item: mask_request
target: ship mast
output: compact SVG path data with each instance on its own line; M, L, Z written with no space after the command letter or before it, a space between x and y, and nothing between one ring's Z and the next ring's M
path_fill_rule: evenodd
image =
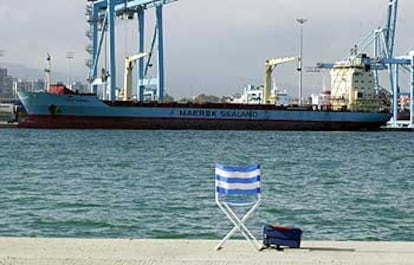
M46 59L46 67L44 71L45 71L46 79L46 91L49 92L50 92L51 80L51 56L48 52L47 54Z

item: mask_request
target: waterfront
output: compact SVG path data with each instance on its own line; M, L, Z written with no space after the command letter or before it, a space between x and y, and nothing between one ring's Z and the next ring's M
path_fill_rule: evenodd
M263 222L297 226L303 229L305 240L369 240L414 241L414 192L414 138L412 132L266 132L244 131L116 131L94 130L35 130L1 129L0 176L0 236L58 237L107 238L164 238L219 239L230 227L214 203L214 162L241 164L256 162L262 165L264 202L258 213L249 224L258 235Z

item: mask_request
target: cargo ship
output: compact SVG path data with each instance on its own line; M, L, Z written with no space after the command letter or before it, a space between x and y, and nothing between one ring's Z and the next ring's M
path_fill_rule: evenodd
M62 84L54 85L48 85L47 91L34 92L18 91L19 98L28 114L18 122L18 127L23 128L72 129L169 129L230 130L376 130L385 125L391 117L391 113L380 106L380 100L375 94L372 88L373 78L371 71L363 62L364 56L357 56L346 65L342 64L334 67L331 72L332 80L332 89L329 100L324 94L323 105L315 105L297 106L282 104L278 104L278 94L271 94L270 81L271 70L278 64L298 59L298 57L289 57L269 60L265 62L266 72L266 77L264 85L256 94L256 98L263 98L264 103L259 102L237 103L179 103L175 102L167 103L154 101L150 102L133 101L127 98L123 100L107 101L99 99L96 94L80 93L70 90ZM362 83L367 87L357 86Z
M48 92L29 92L19 91L18 95L28 115L18 123L18 127L24 128L87 129L192 129L215 130L375 130L386 124L392 114L384 112L324 111L295 107L289 107L266 104L200 103L175 103L112 101L102 101L96 95L76 93L61 85L51 88L54 93Z

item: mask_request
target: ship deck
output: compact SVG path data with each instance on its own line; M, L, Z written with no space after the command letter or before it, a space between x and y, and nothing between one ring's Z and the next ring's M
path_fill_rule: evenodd
M221 103L203 102L199 103L195 102L188 102L184 103L176 102L160 102L154 101L150 102L128 101L102 101L106 104L110 106L141 107L182 108L218 109L227 109L234 110L232 109L243 110L280 110L303 111L318 111L341 112L368 112L366 111L359 111L339 110L325 109L321 110L312 105L299 106L295 105L287 106L281 106L269 104L250 104L228 103ZM385 110L383 111L377 111L381 113L386 113L390 111Z
M127 101L102 101L106 104L110 106L128 106L152 107L178 108L200 108L211 109L215 108L220 109L239 109L248 110L252 109L259 110L285 110L289 109L294 110L301 110L305 111L312 110L312 106L303 106L305 107L291 106L287 107L268 104L246 104L224 103L220 103L202 102L204 103L190 102L183 103L177 102L166 102L164 103L155 101L149 102Z

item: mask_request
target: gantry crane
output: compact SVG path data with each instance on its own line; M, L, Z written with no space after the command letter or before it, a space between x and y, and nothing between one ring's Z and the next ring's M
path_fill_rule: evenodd
M366 63L374 73L374 86L377 94L379 94L380 88L378 70L388 70L390 83L390 92L393 96L393 120L392 127L398 127L398 122L397 118L398 112L399 80L399 70L401 67L408 70L410 73L410 119L408 126L414 129L414 117L413 119L414 106L414 51L410 51L408 54L401 56L394 56L395 38L396 34L398 10L398 0L388 0L387 19L384 27L379 27L376 29L359 43L355 48L351 57L344 61L337 62L334 64L319 63L317 67L331 69L336 65L344 64L358 54L357 49L364 50L371 45L373 46L373 58L368 59Z
M388 10L387 21L385 28L385 37L386 49L386 53L384 57L388 58L392 58L393 57L395 41L396 29L397 22L398 6L398 0L389 0L388 6Z
M281 57L283 58L278 58L267 60L265 62L265 72L264 93L264 102L267 103L271 103L273 104L271 96L271 92L272 74L276 67L281 64L290 62L294 61L298 61L298 63L301 59L301 57Z
M107 79L105 83L109 92L109 100L115 100L116 80L116 46L115 25L115 18L118 16L127 15L128 19L132 19L136 13L138 23L137 27L138 37L137 53L143 53L145 49L145 35L144 33L145 11L150 8L155 8L156 23L152 45L154 47L156 39L158 45L157 56L157 80L145 80L145 74L144 57L138 58L137 81L137 95L139 100L143 100L144 90L144 80L157 85L157 96L160 101L164 100L164 89L165 84L164 75L164 48L163 25L163 6L178 0L88 0L88 7L87 11L88 21L91 26L91 31L87 33L92 43L89 49L92 54L92 58L90 62L90 72L89 79L91 82L97 78L99 60L101 55L101 51L107 31L108 37L107 43L108 49L107 57L108 61L108 71L105 69L104 73L108 72ZM92 91L96 94L97 87L92 84ZM151 64L148 59L147 65Z

